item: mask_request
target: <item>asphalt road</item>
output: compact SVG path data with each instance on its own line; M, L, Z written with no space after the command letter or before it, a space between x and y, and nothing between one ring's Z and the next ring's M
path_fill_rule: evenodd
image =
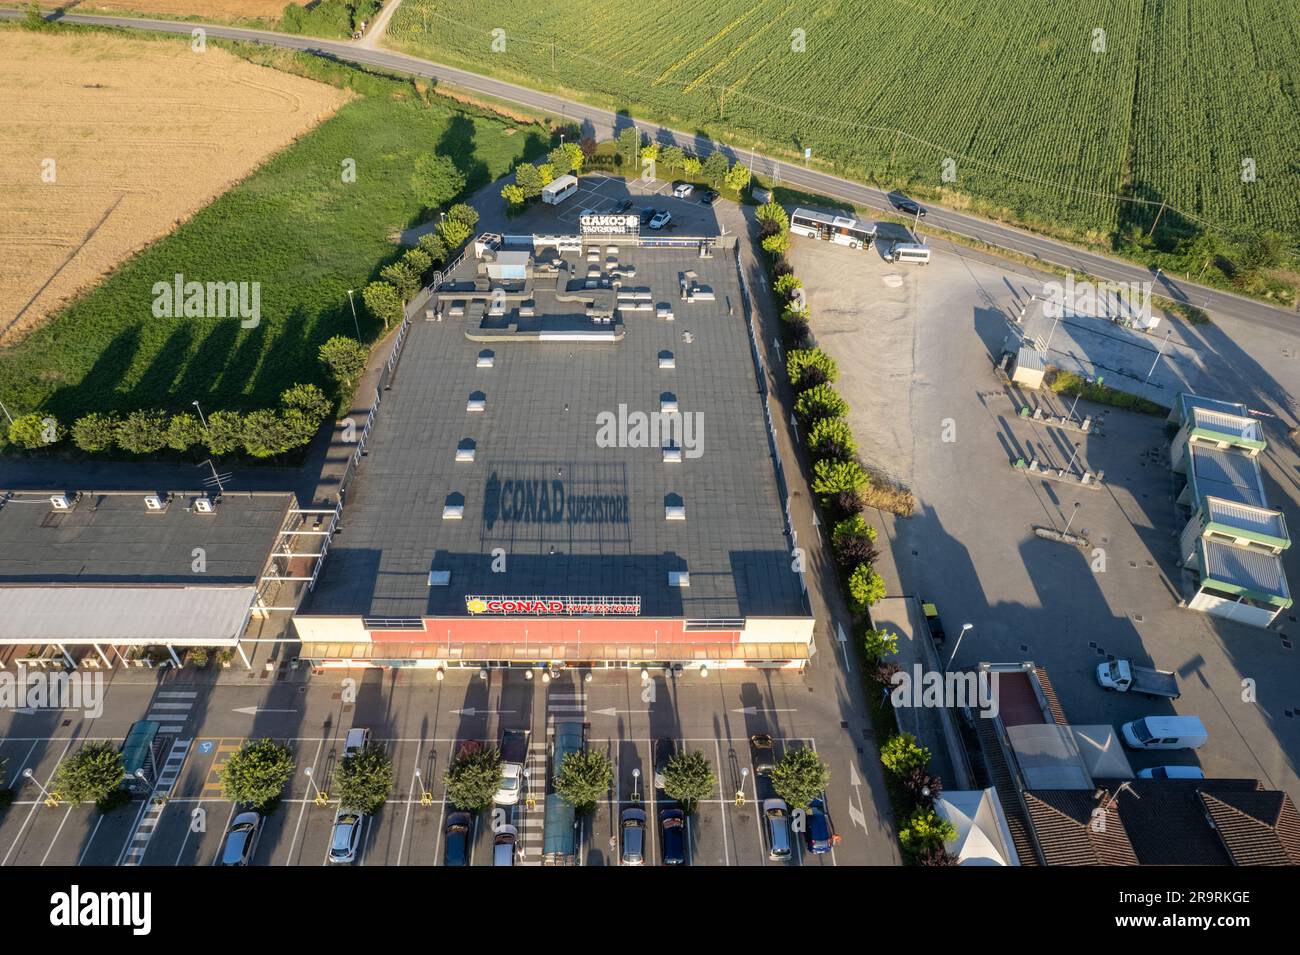
M78 14L53 15L49 18L71 23L143 29L185 34L200 26L212 37L270 44L433 79L572 120L588 127L596 137L611 135L632 121L627 117L555 95L399 53L367 48L355 42L335 41L243 28L195 23ZM1084 250L985 219L928 205L925 224L1111 281L1154 281L1157 294L1184 301L1211 312L1228 312L1244 320L1278 330L1294 328L1295 312L1155 272L1150 269ZM757 174L778 178L782 184L875 209L891 209L888 193L833 175L750 152L750 165ZM735 150L705 138L638 121L635 126L657 143L689 147L702 157L718 147L735 154ZM16 19L26 15L22 10L0 10L0 18Z

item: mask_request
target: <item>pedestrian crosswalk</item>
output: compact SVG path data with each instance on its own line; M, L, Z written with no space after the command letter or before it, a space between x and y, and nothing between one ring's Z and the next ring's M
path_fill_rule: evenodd
M146 719L160 723L159 732L164 735L181 733L198 695L196 691L178 691L169 690L158 692L151 703Z
M547 695L547 709L548 717L561 720L585 718L585 694L580 691L553 691Z
M528 786L523 799L514 807L512 822L518 829L518 843L525 850L520 865L540 865L543 835L545 794L547 786L546 766L547 760L547 747L545 742L531 742L527 758Z
M175 740L161 767L149 801L144 808L132 837L125 848L120 864L124 866L136 866L140 865L166 804L182 768L192 740Z

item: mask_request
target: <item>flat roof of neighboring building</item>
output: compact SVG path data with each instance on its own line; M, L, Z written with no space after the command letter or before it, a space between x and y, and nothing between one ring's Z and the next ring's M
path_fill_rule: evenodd
M480 316L482 308L448 309L444 321L418 321L410 328L391 391L386 393L328 557L303 614L399 618L467 615L466 597L593 596L638 598L641 616L718 620L809 616L790 552L733 252L720 248L713 258L698 258L698 248L646 248L601 237L599 261L567 252L560 284L539 278L525 298L512 298L504 316ZM615 424L607 433L635 439L633 414L658 413L672 404L699 424L680 436L681 463L666 462L658 435L646 433L643 447L598 445L602 414ZM585 303L566 293L586 294L613 305L612 291L584 288L590 270L607 272L612 259L625 271L622 292L644 291L645 311L617 310L613 323L594 325ZM539 333L595 328L605 337L600 341L539 339ZM679 296L683 278L715 293L689 302ZM476 262L469 261L453 276L459 283L474 279ZM669 586L672 572L687 572L688 586ZM657 316L658 304L671 305L673 321ZM669 508L684 507L684 519L666 520Z
M1285 518L1282 512L1270 508L1251 506L1210 496L1204 502L1206 517L1210 522L1217 523L1254 535L1279 541L1289 541Z
M1208 411L1243 417L1249 417L1249 409L1242 403L1210 398L1206 396L1183 392L1178 397L1180 411L1183 422L1187 421L1197 409L1203 409Z
M1188 449L1190 457L1189 474L1198 502L1212 496L1256 507L1267 506L1259 465L1255 458L1234 448L1223 449L1194 444L1189 444Z
M179 492L169 495L166 510L148 510L144 497L158 492L82 492L69 511L54 510L49 498L56 494L77 497L66 491L0 493L0 587L66 585L124 586L256 584L265 567L276 538L295 499L291 492L225 493L212 513L198 513L192 504L203 492ZM203 549L204 571L194 570L195 548Z
M1282 560L1276 555L1245 547L1232 546L1213 539L1201 539L1203 549L1202 576L1221 586L1226 585L1252 598L1286 606L1292 605Z

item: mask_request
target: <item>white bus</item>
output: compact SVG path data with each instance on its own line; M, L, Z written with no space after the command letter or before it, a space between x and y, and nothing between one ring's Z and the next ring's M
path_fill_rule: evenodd
M579 183L578 179L569 173L557 178L542 188L541 197L544 203L556 205L562 202L577 191Z
M915 243L900 243L893 244L889 258L893 262L908 262L924 265L929 263L931 254L929 247L923 244Z
M855 219L836 215L830 215L798 207L792 214L790 220L790 231L796 234L825 241L830 241L854 248L869 249L876 236L875 227Z

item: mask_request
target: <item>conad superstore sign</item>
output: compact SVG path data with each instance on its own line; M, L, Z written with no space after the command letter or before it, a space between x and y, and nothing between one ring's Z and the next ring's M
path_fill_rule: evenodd
M640 598L621 596L492 596L466 595L466 611L472 615L590 616L634 616L640 613Z
M585 235L598 234L635 234L639 232L640 220L639 214L588 214L580 217L579 224L581 233Z

